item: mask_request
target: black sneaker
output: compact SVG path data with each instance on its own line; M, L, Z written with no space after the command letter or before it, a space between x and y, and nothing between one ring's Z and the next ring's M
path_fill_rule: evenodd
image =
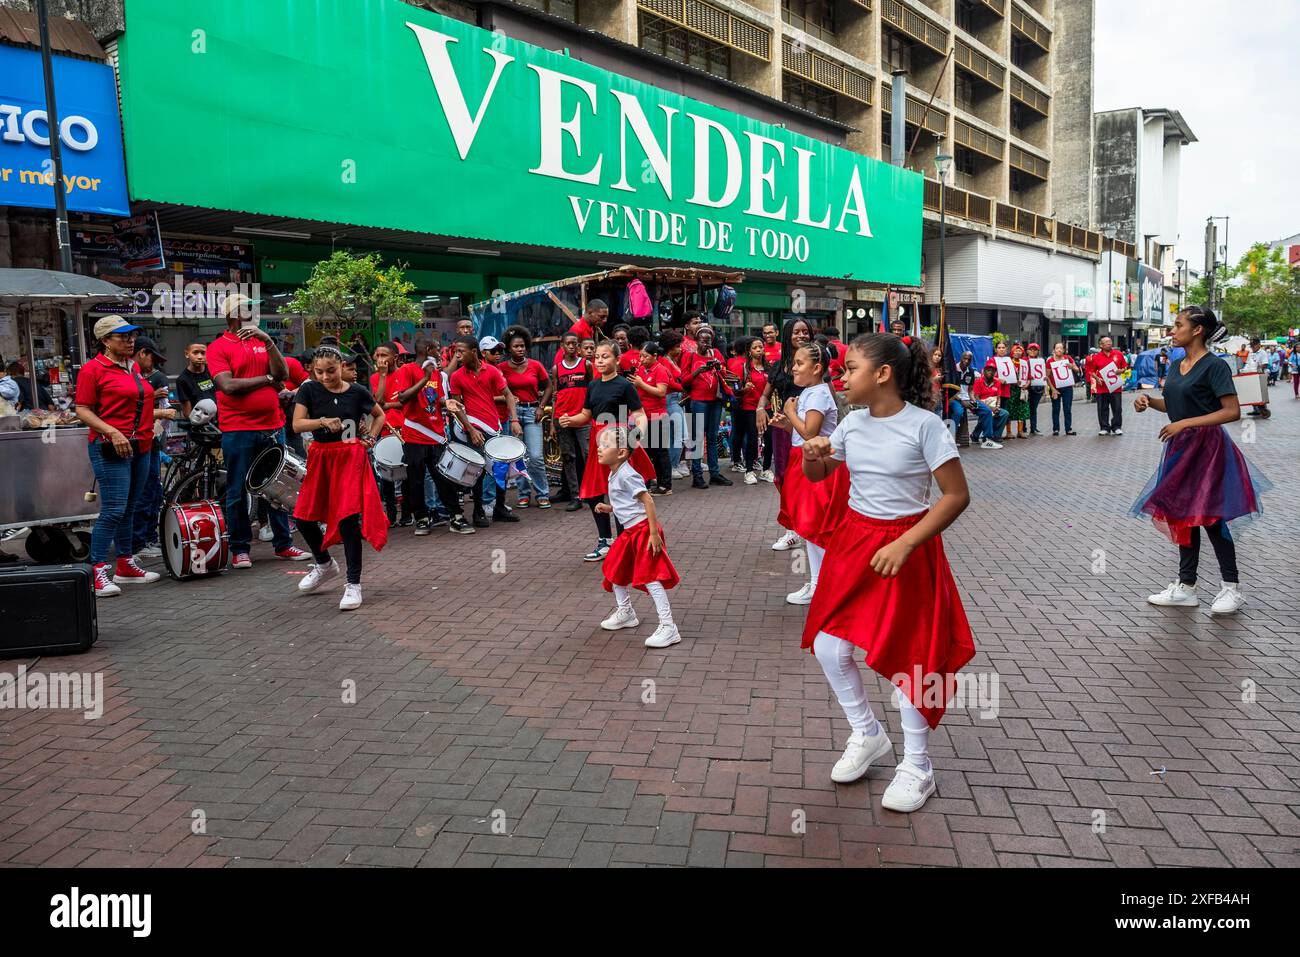
M649 488L650 494L658 496L664 496L673 494L671 488L655 485Z
M489 528L491 523L483 510L479 509L475 509L473 516L473 524L475 528Z
M583 560L587 562L594 562L602 560L608 552L611 544L610 540L604 539L598 539L596 547L590 552L584 556Z
M435 528L447 525L449 522L449 517L447 514L440 512L435 512L430 521L430 527Z
M449 526L450 531L457 534L474 534L476 530L461 514L450 519Z
M515 515L511 509L504 507L496 507L491 518L495 522L519 523L521 520L519 516Z
M583 504L580 499L572 499L566 507L565 512L574 512L582 510Z
M732 486L734 485L733 481L720 474L715 474L710 476L707 484L721 486Z
M402 527L410 527L415 524L415 520L413 516L408 515L398 518L398 525Z
M1066 430L1065 434L1068 436L1074 436L1078 434L1075 430L1069 429L1071 430Z
M703 478L703 476L695 476L692 481L692 488L697 489L707 489L711 483Z
M1056 437L1060 434L1059 430L1054 430L1052 433L1053 436Z
M425 518L421 518L416 521L414 534L417 536L426 536L430 534L431 526L429 519Z

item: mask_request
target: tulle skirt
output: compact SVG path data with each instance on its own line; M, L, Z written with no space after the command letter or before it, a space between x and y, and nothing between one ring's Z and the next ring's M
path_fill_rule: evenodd
M1187 428L1165 444L1159 467L1131 508L1132 517L1150 517L1154 525L1174 543L1183 546L1190 545L1190 528L1197 526L1210 526L1220 521L1248 520L1262 514L1261 494L1273 486L1245 457L1222 426Z

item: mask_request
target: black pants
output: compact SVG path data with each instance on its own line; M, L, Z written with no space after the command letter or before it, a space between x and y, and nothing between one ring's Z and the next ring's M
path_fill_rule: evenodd
M360 584L362 569L362 540L360 515L354 514L343 519L339 524L339 529L345 554L346 570L346 581L350 584ZM328 564L330 560L328 552L322 548L324 534L318 523L311 521L299 521L297 530L309 548L317 564Z
M408 473L403 484L403 508L407 515L411 515L418 521L429 517L429 510L425 494L424 478L426 470L431 476L440 500L454 518L460 488L449 481L437 470L436 465L443 452L443 445L408 442L404 444L403 460ZM475 484L476 502L481 503L481 484Z
M398 521L397 484L393 480L379 479L379 485L381 496L385 506L385 510L390 523ZM405 480L403 481L402 498L402 518L406 517L409 512L409 501L406 496Z
M1236 561L1235 544L1231 539L1229 531L1221 520L1215 524L1205 528L1219 564L1221 578L1224 583L1238 584L1239 578ZM1200 548L1201 528L1194 525L1190 530L1190 545L1179 547L1180 564L1179 581L1186 585L1194 585L1197 581Z
M756 410L739 409L733 413L733 453L738 461L743 464L747 471L752 471L756 468L758 456L757 450L758 442L758 434L756 424Z
M612 540L613 533L610 513L600 513L595 510L597 505L605 501L605 497L583 499L591 509L598 532L598 537L607 541Z
M1108 431L1122 428L1122 406L1123 396L1122 392L1107 393L1103 392L1094 393L1096 399L1099 425L1099 430Z
M762 470L767 471L772 471L773 443L773 435L772 428L770 427L764 431L762 438Z
M1029 386L1027 402L1028 400L1031 432L1038 432L1038 407L1043 397L1046 390L1044 386Z

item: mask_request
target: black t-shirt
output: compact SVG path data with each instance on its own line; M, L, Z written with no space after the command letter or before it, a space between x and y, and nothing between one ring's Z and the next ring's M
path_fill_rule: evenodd
M799 396L805 388L795 384L791 374L784 371L779 362L773 366L769 381L779 400L778 407L783 410L785 404L790 398Z
M1182 361L1171 362L1169 368L1163 392L1167 413L1171 422L1210 414L1221 409L1221 397L1236 394L1231 371L1227 362L1215 355L1207 353L1194 363L1186 375L1181 371Z
M630 412L642 409L642 403L636 389L627 378L620 375L609 381L595 379L588 384L584 407L592 411L593 421L601 421L602 415L607 422L612 418L622 423L627 421Z
M192 373L187 366L177 377L176 384L177 394L182 403L188 402L192 407L203 399L216 399L216 387L211 375L205 366L201 373Z
M16 375L13 379L20 391L20 406L25 409L32 409L37 407L32 401L30 380L26 377ZM47 409L53 405L53 400L50 393L44 384L38 383L39 408Z
M295 403L304 407L309 418L340 418L344 424L343 431L333 432L324 428L313 431L313 439L323 442L340 442L346 437L361 438L363 425L369 428L369 416L376 403L370 392L356 383L350 383L346 391L339 393L333 393L317 380L310 379L301 384L296 393Z

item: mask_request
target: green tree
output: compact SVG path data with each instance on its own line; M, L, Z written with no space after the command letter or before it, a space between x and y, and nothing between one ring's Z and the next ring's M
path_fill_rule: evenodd
M375 332L375 322L381 320L419 322L422 318L421 310L411 298L415 285L405 279L405 263L384 267L379 253L355 254L349 251L336 251L327 259L316 264L306 283L295 291L286 307L287 311L303 314L316 321L330 319L354 323L353 328Z
M1265 244L1260 243L1252 246L1230 270L1222 294L1222 314L1230 333L1269 339L1284 335L1292 328L1300 325L1300 272L1290 267L1281 248L1270 251Z

